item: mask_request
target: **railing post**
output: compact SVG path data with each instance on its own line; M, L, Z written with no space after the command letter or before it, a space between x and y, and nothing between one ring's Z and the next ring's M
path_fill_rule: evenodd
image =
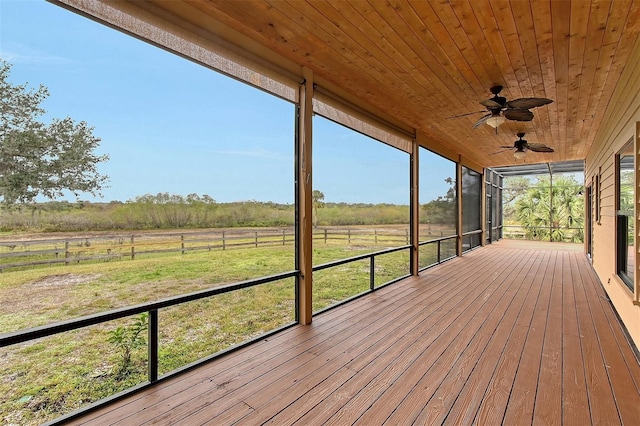
M437 262L438 264L441 263L441 240L438 240L437 243Z
M375 287L375 256L371 255L373 256L370 256L370 290L374 291Z
M158 311L156 310L149 311L148 324L148 381L154 383L158 378Z

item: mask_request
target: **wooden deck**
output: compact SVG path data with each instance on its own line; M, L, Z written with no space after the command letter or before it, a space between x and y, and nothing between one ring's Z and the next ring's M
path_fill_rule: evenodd
M640 366L608 301L583 252L550 243L527 244L503 241L470 253L314 318L311 326L297 326L77 420L73 424L128 425L150 424L213 425L241 424L358 425L400 424L503 425L543 424L547 425L640 424Z

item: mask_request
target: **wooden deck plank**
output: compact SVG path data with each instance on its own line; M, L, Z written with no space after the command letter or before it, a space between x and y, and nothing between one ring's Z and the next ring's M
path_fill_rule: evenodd
M443 424L631 424L640 417L640 367L601 286L583 254L560 245L533 243L500 242L470 253L317 316L310 326L295 326L68 423L72 424L103 425L176 424L202 425L253 424L289 425L438 423Z
M550 277L553 273L549 266L555 263L557 254L553 253L550 258L549 263L540 281L541 289L535 305L534 314L529 329L522 358L519 365L503 422L505 424L524 424L532 422L539 375L542 355L542 348L546 327L547 317L551 292L551 286L543 284L550 282Z
M430 372L445 373L450 370L445 366L451 366L465 349L482 324L482 321L473 321L475 315L485 318L493 307L489 302L492 294L499 292L503 287L504 280L509 274L509 268L516 263L517 259L513 259L510 263L505 264L503 269L496 275L491 276L492 283L482 292L481 297L475 297L474 293L468 296L474 301L469 305L457 310L455 317L448 318L443 322L440 334L435 341L427 346L427 342L419 342L420 346L415 346L413 351L407 354L409 361L405 370L400 372L386 370L383 375L377 377L368 384L359 392L358 397L351 400L327 424L337 424L352 423L356 421L361 424L370 424L372 418L386 418L406 395L417 387L417 383ZM419 393L426 398L430 390L422 388ZM428 367L436 365L435 370Z
M533 423L543 425L560 424L562 420L562 381L557 372L562 370L562 323L563 315L562 284L562 269L563 255L555 258L556 265L552 265L553 272L550 276L550 296L545 333L543 342L542 355L538 380L538 391L536 395L533 417Z
M408 300L401 299L390 305L383 305L383 309L368 310L366 315L361 315L352 322L346 320L340 330L333 330L326 340L319 338L315 345L306 349L312 353L314 360L321 360L315 367L307 362L278 366L269 370L267 375L260 376L259 382L253 381L246 386L236 389L227 389L224 397L230 401L225 401L221 404L216 404L215 410L207 408L212 392L208 392L205 398L200 397L167 414L173 417L205 410L197 416L205 415L211 418L219 416L226 420L225 409L232 409L237 402L235 398L240 398L252 407L265 405L258 400L251 401L252 398L261 398L265 395L269 398L279 397L282 405L283 391L288 390L285 395L294 395L290 388L320 367L325 364L330 365L329 361L339 362L339 359L334 359L350 348L361 348L360 342L376 341L368 333L361 331L374 322L381 327L382 338L386 337L391 331L383 326L396 323L404 316L407 308L411 309L420 304L433 304L434 309L447 298L438 291L433 294L424 294L420 297L413 297ZM263 372L265 366L259 366L258 371ZM269 388L269 392L261 392L264 388ZM192 421L187 416L183 421ZM293 364L297 368L289 369ZM338 368L335 363L331 368ZM464 269L459 273L466 273Z
M535 280L544 273L546 266L543 258L528 275L524 285L530 287L523 307L519 314L515 325L505 349L478 409L473 423L483 425L500 424L504 416L516 373L523 351L535 307L540 291L540 286L534 285Z
M581 337L586 381L588 393L591 418L593 424L620 424L620 420L601 351L600 342L593 320L589 297L599 297L589 290L586 276L580 271L576 278L574 287L579 325Z
M484 327L483 333L476 336L481 347L481 351L473 368L462 383L462 387L458 386L454 387L441 384L440 389L447 387L459 390L451 409L442 420L443 424L451 425L472 424L484 396L486 389L494 374L500 358L504 352L508 340L516 324L517 319L529 292L531 288L525 285L525 278L533 263L533 256L527 256L527 265L519 272L514 281L508 283L509 289L505 296L512 292L511 298L506 297L502 299L508 304L502 309L496 305L494 312L498 321L495 327Z
M345 367L363 374L370 378L369 384L375 378L379 380L376 376L381 373L380 368L385 365L387 369L383 374L393 374L398 371L403 372L402 361L411 362L411 351L407 349L419 345L423 347L429 345L429 339L419 339L424 335L434 338L439 334L432 329L448 323L446 317L456 315L460 316L464 310L464 306L459 306L459 299L449 297L450 304L445 306L427 306L420 312L414 315L415 319L411 325L405 321L400 323L398 327L388 334L384 340L376 341L374 346L367 347L365 352L357 354ZM454 291L448 291L449 295L454 295L461 292L468 292L472 297L474 293L468 288L461 288ZM306 377L297 383L296 389L300 386L314 387L314 382L309 383ZM374 362L384 354L385 358L394 360L392 365ZM487 289L478 283L477 288L480 293ZM327 371L335 370L336 366L328 366ZM317 416L311 422L315 424L319 420ZM251 423L252 418L242 420ZM349 383L347 387L352 388L353 384ZM409 332L403 334L403 330L410 330ZM324 415L328 411L323 407ZM399 340L395 336L403 336ZM358 401L364 401L361 397Z
M581 273L586 291L591 294L588 299L593 321L597 334L605 368L618 410L622 424L629 424L640 423L640 407L637 403L637 397L639 390L631 375L620 349L620 345L625 342L617 342L613 334L612 328L618 326L618 320L613 325L604 313L603 304L608 302L600 285L587 273Z
M572 254L563 266L563 318L562 322L563 338L563 361L562 374L563 397L562 406L564 423L569 424L573 422L584 425L591 424L590 412L584 408L589 406L587 389L584 368L576 302L574 291L573 281L579 274L577 268L578 260L576 255Z

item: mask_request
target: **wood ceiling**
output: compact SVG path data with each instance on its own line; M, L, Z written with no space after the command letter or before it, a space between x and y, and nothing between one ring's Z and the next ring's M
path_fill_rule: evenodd
M243 0L186 0L191 11L182 17L197 25L211 28L220 23L288 61L311 69L318 80L325 81L394 119L416 129L438 143L486 166L513 165L514 161L511 149L495 155L501 145L513 145L517 132L525 132L527 141L545 144L556 149L552 154L527 153L526 163L584 159L598 131L622 71L634 50L640 49L640 2L627 0L600 1L498 0L357 1ZM450 117L485 109L479 102L492 96L488 89L495 85L505 86L501 94L508 99L527 97L545 97L555 102L532 110L536 117L530 122L507 121L496 131L486 124L475 130L471 127L483 114L479 113L457 118Z

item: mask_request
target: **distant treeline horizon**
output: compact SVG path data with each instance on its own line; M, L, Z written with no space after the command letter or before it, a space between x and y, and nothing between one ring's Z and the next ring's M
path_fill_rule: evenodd
M161 193L156 195L145 195L126 202L50 201L16 206L0 209L0 232L59 232L196 228L271 227L293 226L295 222L295 205L256 201L216 202L211 196L192 194L184 196ZM410 216L409 205L399 205L388 203L370 204L366 203L322 202L316 204L314 210L318 216L314 221L317 226L380 225L407 224ZM452 221L448 211L454 205L439 199L422 205L434 224ZM426 218L422 218L421 223L429 223Z

